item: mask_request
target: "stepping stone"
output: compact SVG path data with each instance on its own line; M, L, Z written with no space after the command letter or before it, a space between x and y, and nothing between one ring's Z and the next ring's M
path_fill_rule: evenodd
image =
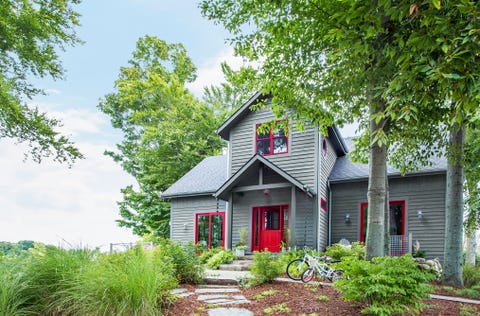
M195 290L195 293L199 294L202 293L230 293L239 292L241 291L237 288L199 288Z
M186 291L188 290L184 288L178 288L170 291L170 294L173 295L178 296L176 297L182 298L187 297L194 294L194 293Z
M208 310L208 315L211 316L224 316L226 315L231 316L254 316L253 312L243 308L214 308L216 309L212 309Z
M208 295L199 295L197 298L197 300L203 301L215 299L224 299L230 297L227 295L219 295L212 294Z

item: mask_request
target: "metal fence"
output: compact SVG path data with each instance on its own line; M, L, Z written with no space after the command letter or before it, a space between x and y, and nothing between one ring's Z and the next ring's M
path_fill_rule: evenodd
M412 233L407 234L409 235L390 235L390 256L400 256L407 253L411 253L412 249Z
M110 253L117 252L123 252L136 246L136 245L140 245L143 249L153 249L153 242L139 242L135 243L131 242L129 243L110 243Z

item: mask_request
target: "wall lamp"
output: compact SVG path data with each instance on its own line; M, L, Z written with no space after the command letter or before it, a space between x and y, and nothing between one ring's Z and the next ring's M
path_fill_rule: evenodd
M422 219L424 214L423 215L423 211L421 210L417 210L417 217L420 219Z
M345 217L345 223L350 223L351 219L351 218L350 214L346 214Z

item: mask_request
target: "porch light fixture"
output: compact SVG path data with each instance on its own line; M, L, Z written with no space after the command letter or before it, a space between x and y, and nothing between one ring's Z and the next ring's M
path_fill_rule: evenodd
M350 214L346 214L345 217L345 223L350 223L351 219Z
M265 189L263 192L264 195L267 196L270 194L270 190L269 189Z
M417 210L417 217L420 219L424 218L423 217L423 211L421 210Z

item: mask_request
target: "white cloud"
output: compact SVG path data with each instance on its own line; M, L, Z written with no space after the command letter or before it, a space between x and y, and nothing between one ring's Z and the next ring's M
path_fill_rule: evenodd
M53 244L61 243L63 239L75 246L100 246L107 247L110 242L124 242L136 240L129 230L119 228L115 222L119 217L116 201L121 199L120 189L125 186L134 183L134 179L128 175L108 157L103 155L106 145L96 145L86 142L76 144L87 159L79 161L71 168L45 159L40 165L30 161L22 162L23 156L26 146L14 144L11 140L2 139L0 143L3 151L0 157L0 174L2 174L0 187L0 240L13 241L28 239Z
M187 88L195 95L198 97L202 96L204 88L213 85L218 85L223 82L225 82L223 74L221 70L221 63L226 62L232 69L237 70L245 63L241 57L234 56L233 48L229 48L222 51L217 55L209 59L199 66L197 73L198 74L197 79L193 83L187 84Z

